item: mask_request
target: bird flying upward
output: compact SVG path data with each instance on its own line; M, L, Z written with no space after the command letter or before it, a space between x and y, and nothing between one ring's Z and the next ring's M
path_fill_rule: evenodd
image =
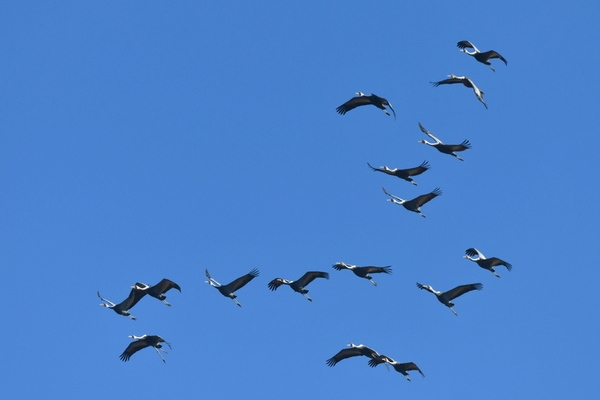
M357 96L352 98L343 104L336 108L336 110L339 114L343 115L347 112L357 107L367 105L373 105L382 110L385 114L390 115L385 106L388 106L394 115L394 119L396 119L396 114L390 102L387 100L374 94L368 95L361 92L356 92Z
M238 278L226 285L222 285L214 279L211 276L208 270L205 270L205 274L209 280L204 282L214 287L224 296L231 298L238 306L242 306L237 300L234 292L244 286L254 278L259 275L259 270L255 268L247 274L242 276Z
M468 88L472 88L477 98L485 107L487 109L488 107L483 98L484 93L483 90L479 89L471 79L465 76L458 76L450 74L447 79L441 81L435 82L431 82L434 87L445 84L450 84L461 83Z
M137 318L130 314L129 310L138 303L140 299L143 298L146 293L138 290L134 288L132 288L129 295L125 300L118 304L116 304L104 298L100 295L99 290L97 293L98 297L104 302L99 305L111 309L120 315L126 316L135 321Z
M419 372L423 377L425 377L424 373L420 369L414 362L401 363L396 361L389 357L384 355L381 355L369 360L368 365L375 368L378 364L386 363L392 366L396 371L400 373L409 381L411 381L408 371L414 370Z
M478 61L490 67L492 71L496 72L489 61L489 60L494 59L499 59L503 61L507 65L506 59L497 52L493 50L482 52L474 45L470 41L465 40L457 42L457 47L463 52L473 57ZM471 52L467 50L469 48L474 50Z
M505 266L510 272L512 269L512 265L509 263L501 259L496 257L486 258L480 251L475 248L470 248L465 251L466 255L462 257L478 264L481 268L486 269L493 273L496 277L500 278L500 275L495 272L494 267L499 266ZM478 256L475 258L473 257Z
M378 168L372 167L367 161L367 165L375 172L381 172L393 176L395 176L411 183L414 185L417 185L417 183L413 181L412 176L419 175L428 170L430 167L427 161L425 161L420 165L414 168L402 169L397 168L391 169L386 166L382 166Z
M378 286L376 282L372 280L371 273L381 273L390 274L392 271L391 266L378 267L376 266L359 266L347 264L343 262L338 262L332 266L333 268L339 271L346 269L350 270L357 276L369 280L374 286Z
M322 278L329 279L329 274L326 272L314 271L310 271L305 273L302 277L295 281L292 281L281 278L276 278L268 283L268 288L273 291L274 291L282 285L284 284L288 285L295 291L302 294L305 298L312 302L313 300L307 295L308 291L305 287L315 279L318 278Z
M129 337L136 340L130 343L120 356L120 359L125 362L129 360L134 353L147 347L153 347L163 362L167 361L162 357L161 352L168 353L162 349L162 345L159 343L166 343L171 349L171 345L158 335L147 335L145 334L141 336L130 335Z
M433 287L428 285L423 285L417 282L416 286L420 289L424 289L436 295L437 299L443 304L447 306L455 315L458 315L456 311L452 308L455 304L450 300L452 300L470 291L477 290L482 290L483 285L480 283L461 285L454 288L445 292L436 291Z
M166 301L166 296L163 294L171 289L175 289L181 292L181 287L171 280L164 278L160 282L153 286L138 282L135 284L133 288L140 290L151 296L160 300L167 306L171 306L171 304Z
M419 122L418 124L421 131L432 139L435 143L431 143L425 140L417 141L420 143L426 144L437 149L439 151L444 154L447 154L455 157L461 161L465 160L454 153L462 151L472 148L468 140L464 140L461 144L445 144L439 139L435 136L429 131Z
M339 362L343 360L351 357L360 356L365 356L372 359L379 356L378 352L362 344L357 345L350 343L346 346L350 347L341 350L336 354L325 362L331 367L335 366Z
M384 187L382 187L383 191L386 195L390 197L389 201L395 204L402 205L406 209L410 211L415 212L422 216L422 217L426 217L419 208L434 198L442 194L442 192L438 187L429 193L421 195L411 200L405 200L398 197L389 193Z

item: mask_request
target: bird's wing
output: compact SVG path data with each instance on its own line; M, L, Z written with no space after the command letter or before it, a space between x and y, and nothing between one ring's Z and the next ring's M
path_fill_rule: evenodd
M304 274L297 282L301 287L304 287L317 278L322 278L329 279L329 273L325 272L317 271L309 271Z
M371 104L371 102L367 96L358 96L352 98L343 104L336 108L336 110L339 114L343 115L347 112L359 106L368 105L366 104Z
M507 65L507 63L506 59L497 52L493 50L491 50L481 54L484 54L488 59L492 59L497 58L501 60Z
M371 367L375 367L380 364L388 362L393 361L392 359L384 355L380 355L373 358L372 358L368 361L368 365Z
M485 259L485 257L478 249L474 248L468 248L465 252L466 255L473 257L477 256L482 259Z
M413 362L408 362L406 363L397 363L396 365L403 370L406 371L416 370L417 371L424 377L426 376L424 374L417 365Z
M428 202L434 198L442 194L441 190L437 187L435 190L429 193L421 195L415 198L410 201L411 202L416 206L414 207L420 207Z
M345 269L352 269L347 267L349 266L344 263L338 262L332 266L333 268L339 271Z
M420 130L428 136L437 143L442 144L444 143L440 140L429 131L419 122L419 124Z
M470 41L464 40L463 41L459 41L457 44L457 47L461 49L470 48L472 48L475 52L479 52L479 51Z
M490 262L492 267L493 266L505 266L509 271L512 270L512 265L509 263L503 260L496 257L492 257L488 259Z
M181 292L181 289L179 285L172 281L168 279L164 278L156 285L154 286L161 292L159 293L164 293L173 288Z
M126 311L130 309L138 303L141 298L142 298L148 293L144 290L139 289L135 288L132 288L128 297L122 302L118 305L121 308Z
M365 267L360 267L358 268L368 274L369 273L383 273L390 274L392 271L391 266L380 267L376 266L363 266Z
M481 283L474 283L476 284L471 284L461 285L454 288L446 292L445 291L445 296L450 300L451 300L458 297L467 292L475 290L482 290L483 286Z
M268 283L268 288L273 291L280 287L281 285L285 283L283 279L281 278L276 278L274 279Z
M419 175L426 171L430 168L427 161L424 161L421 165L417 167L400 170L397 172L401 172L403 175L410 176L414 176Z
M164 343L168 345L170 349L171 347L170 343L165 340L160 336L156 335L149 335L151 336L146 336L146 340L150 346L155 346L160 343Z
M463 151L471 148L471 145L469 141L468 140L464 140L461 144L457 144L447 145L447 147L449 150L454 152L459 151Z
M254 278L259 275L259 270L255 268L247 274L243 276L236 279L223 287L225 289L232 293L244 286L250 281Z
M205 269L205 273L206 277L210 280L212 280L212 278L208 270L209 269Z
M440 85L447 84L463 83L464 81L463 79L457 78L448 78L441 81L433 82L431 82L435 88L436 87Z
M128 361L133 354L142 349L149 346L149 344L144 340L134 340L136 341L130 343L120 356L120 358L123 362Z
M390 102L386 100L386 102L392 112L394 116L394 119L396 119L396 115L395 111L392 106Z
M344 359L356 356L358 356L362 355L362 353L361 349L353 347L349 348L347 348L340 351L335 355L326 361L328 365L332 367L334 366L340 361Z

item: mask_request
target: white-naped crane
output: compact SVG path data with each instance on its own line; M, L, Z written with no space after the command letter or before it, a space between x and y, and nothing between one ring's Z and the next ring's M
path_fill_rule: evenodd
M268 283L268 288L273 291L274 291L282 285L284 284L288 285L296 292L300 293L307 299L312 302L313 300L307 295L308 291L305 287L315 279L318 278L322 278L329 279L329 273L325 272L317 271L310 271L305 273L302 277L295 281L292 281L281 278L276 278Z
M132 307L136 305L139 301L146 293L136 289L132 288L129 295L125 300L118 304L116 304L102 297L98 290L97 293L98 297L104 302L99 305L111 309L120 315L126 316L135 321L137 318L130 314L129 311Z
M483 286L481 283L467 284L458 286L452 289L445 292L441 292L436 290L431 286L427 285L423 285L419 283L415 283L419 289L424 289L436 295L437 299L443 304L447 306L455 315L458 315L456 311L452 308L455 304L450 300L452 300L468 292L475 290L482 290Z
M421 369L413 362L408 362L404 363L398 362L387 356L383 355L380 355L375 357L368 361L368 366L375 367L380 364L385 363L391 365L396 371L400 373L409 381L412 381L407 371L418 371L424 378L425 376Z
M369 280L374 286L378 286L376 282L372 280L371 273L381 273L390 274L392 271L391 266L378 267L376 266L359 266L343 263L345 262L336 262L332 267L339 271L346 269L350 270L357 276Z
M136 340L129 344L120 356L120 359L125 362L129 360L134 353L147 347L153 347L163 362L167 362L160 353L162 352L167 353L162 347L161 343L165 343L171 348L170 343L166 342L163 338L157 335L149 335L145 334L141 336L130 335L129 337Z
M150 296L158 299L168 306L172 305L166 301L166 296L163 294L171 289L175 289L181 292L180 286L174 282L168 279L164 278L160 282L153 286L138 282L132 287L134 288L143 291Z
M386 99L378 96L374 94L367 95L361 92L356 92L357 96L352 98L343 104L336 108L336 110L339 114L344 115L349 111L357 107L367 105L373 105L382 110L385 114L390 115L386 108L387 105L394 115L394 119L396 119L396 114L390 102Z
M331 367L335 366L339 362L343 360L351 357L360 356L365 356L372 359L379 356L379 353L363 344L356 345L352 343L348 343L348 348L341 349L337 354L325 361Z
M223 295L232 299L238 306L242 306L237 300L234 292L244 286L254 278L259 275L259 270L255 268L247 274L242 276L238 278L226 285L222 285L214 279L213 279L206 268L205 274L209 280L205 282L214 287Z
M417 185L417 183L413 181L412 176L419 175L426 171L430 168L428 161L424 161L421 165L413 168L403 169L396 168L392 169L386 166L382 166L378 168L371 166L367 161L367 164L373 171L380 172L393 176L395 176L411 183L414 185Z
M462 257L478 264L481 268L488 270L493 273L496 277L500 278L500 275L495 272L494 267L499 266L505 266L509 272L512 270L512 265L509 263L499 258L495 257L486 258L478 249L474 248L470 248L465 251L466 255Z
M434 189L432 192L418 196L411 200L405 200L398 197L389 193L383 186L382 188L384 193L390 197L389 201L395 204L402 205L406 209L410 211L415 212L423 217L427 217L421 212L420 207L422 206L434 198L441 195L442 191L438 188Z
M494 59L499 59L503 61L507 66L507 62L504 57L494 50L482 52L473 44L470 41L465 40L457 42L457 47L463 52L473 57L478 61L490 67L492 71L496 72L489 61L489 60ZM473 49L473 51L466 50L469 48Z
M426 140L421 140L417 142L422 143L428 145L437 149L441 153L450 155L455 157L461 161L465 160L454 153L457 152L464 151L471 148L471 144L468 140L464 140L461 144L445 144L439 139L435 136L429 131L419 122L419 127L421 131L435 141L434 143L431 143Z
M445 84L450 84L461 83L468 88L472 88L477 98L485 107L487 109L488 107L483 98L484 92L483 90L479 89L471 79L465 76L458 76L451 74L449 74L447 79L441 81L435 82L431 82L434 87Z

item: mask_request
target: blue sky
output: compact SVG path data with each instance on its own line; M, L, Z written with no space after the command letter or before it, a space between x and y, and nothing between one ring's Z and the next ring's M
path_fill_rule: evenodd
M597 131L598 5L509 1L493 4L471 1L400 4L396 2L235 2L204 4L200 2L5 2L0 5L2 43L0 126L1 277L3 282L3 393L10 398L124 398L146 392L158 397L197 398L366 398L401 395L410 398L594 398L600 389L596 376L598 356L597 266L598 182ZM164 277L177 281L183 293L169 292L170 308L153 299L143 299L133 310L135 322L98 306L97 290L113 302L123 300L134 282L156 283ZM409 383L397 372L368 368L366 358L347 359L331 369L324 362L350 342L366 344L400 361L417 362L427 377L413 373ZM164 365L151 349L138 353L126 364L118 359L133 335L159 334L173 344ZM296 279L309 269L330 272L330 278L309 285L312 304L285 286L271 293L266 284L275 277ZM397 121L373 107L360 107L341 117L334 110L358 91L379 94L394 104ZM237 293L242 309L203 282L205 267L223 284L258 267L261 275ZM456 299L457 318L430 294L415 287L417 281L444 291L460 284L482 282L484 289ZM380 186L408 199L440 187L444 194L423 207L426 219L388 202ZM446 143L472 142L461 162L421 144L420 122ZM501 280L461 257L470 246L513 263L512 273L500 267ZM330 266L339 261L361 265L392 265L393 275L375 277L379 287ZM433 168L417 178L418 186L370 170L365 163L405 168L418 165L427 159ZM458 40L470 40L482 50L495 49L509 61L507 66L495 59L496 73L455 48ZM430 85L450 74L470 76L485 93L487 111L466 87Z

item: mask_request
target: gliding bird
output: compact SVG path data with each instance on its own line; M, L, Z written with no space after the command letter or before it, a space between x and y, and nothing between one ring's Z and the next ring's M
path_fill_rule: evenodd
M354 265L350 265L343 262L338 262L332 266L333 268L340 271L344 269L351 270L356 276L367 279L375 286L377 286L376 282L372 280L372 277L368 274L373 273L383 273L390 274L392 271L391 266L380 267L374 266L364 266L362 267Z
M485 107L487 109L488 107L483 99L484 92L477 87L472 80L465 76L458 76L450 74L447 79L441 81L435 82L431 82L434 87L444 84L448 84L461 83L465 86L473 89L475 94L478 99Z
M381 166L380 168L376 168L372 166L367 162L368 166L374 171L378 172L382 172L389 175L394 176L407 181L413 184L413 185L417 185L417 183L413 181L412 176L419 175L428 170L430 167L427 161L424 161L420 166L412 168L406 169L401 169L397 168L391 169L386 166Z
M434 198L442 194L442 192L438 187L429 193L421 195L411 200L405 200L398 197L387 192L383 186L382 188L384 193L390 197L389 201L396 204L401 205L406 209L417 213L423 217L427 217L421 213L420 207L422 206Z
M336 108L336 110L339 114L343 115L347 112L357 107L367 105L373 105L382 110L385 114L390 115L390 114L384 106L388 106L394 115L395 120L396 118L396 114L388 100L385 99L374 94L368 95L361 92L355 92L358 96L352 98L343 104Z
M288 285L295 291L302 294L307 299L312 302L313 300L307 295L308 291L305 287L316 278L322 278L329 279L329 274L326 272L314 271L310 271L305 273L302 277L295 281L292 281L281 278L274 279L268 283L268 288L273 291L274 291L280 286L284 284Z
M347 358L358 356L364 356L373 359L380 356L378 352L362 344L357 345L350 343L346 346L350 347L341 350L335 355L326 361L327 365L331 367L335 366L339 362Z
M493 50L482 52L469 41L468 40L458 41L457 46L461 49L460 51L473 57L478 61L488 66L495 72L495 70L489 61L490 59L494 59L496 58L501 60L507 65L507 60L497 52ZM474 52L469 52L466 48L472 48Z
M420 122L419 123L420 130L428 136L435 141L435 143L431 143L425 140L417 141L420 143L426 144L435 148L442 153L451 155L455 157L460 161L464 161L463 159L455 154L455 152L463 151L471 148L471 145L468 140L464 140L461 144L445 144L425 128L424 128Z
M153 286L138 282L133 287L144 292L149 295L162 301L167 307L172 305L166 301L166 296L163 294L171 289L175 289L181 292L181 287L171 280L164 278L157 284Z
M486 258L480 251L475 248L470 248L465 251L466 255L462 257L477 263L481 268L486 269L493 273L496 277L500 278L500 275L495 272L494 267L497 266L505 266L510 272L512 269L512 265L509 263L496 257ZM473 257L477 256L477 258Z
M242 306L236 299L235 291L241 288L254 278L259 275L259 270L255 268L247 274L233 281L226 285L222 285L212 278L206 268L205 274L209 280L204 282L214 287L223 295L232 299L238 306Z
M483 286L481 283L470 284L462 285L456 287L448 291L444 292L437 291L428 285L423 285L419 283L415 283L419 289L424 289L436 295L437 299L443 304L447 306L455 315L459 315L453 309L454 304L451 300L456 298L467 292L475 290L482 290Z
M99 305L111 309L120 315L126 316L132 319L132 320L136 320L137 318L131 315L129 311L146 293L134 288L130 292L129 296L125 300L118 304L116 304L102 297L98 290L97 294L100 299L105 302Z
M120 356L120 359L125 362L129 360L132 355L138 351L147 347L153 347L163 362L167 362L166 361L159 352L167 353L167 351L163 350L161 343L166 343L171 349L171 345L158 335L147 335L145 334L140 337L133 335L128 336L136 341L130 343Z
M369 360L368 365L374 367L382 363L386 363L391 365L396 371L400 373L409 381L411 381L408 371L415 370L419 372L423 377L425 377L424 373L420 369L414 362L401 363L394 360L389 357L384 355L381 355Z

